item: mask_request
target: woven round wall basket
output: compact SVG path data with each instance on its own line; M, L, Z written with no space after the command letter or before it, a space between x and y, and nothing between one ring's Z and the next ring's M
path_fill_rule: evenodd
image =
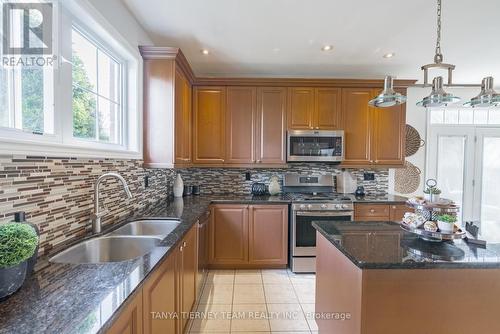
M425 141L421 139L421 137L419 133L415 128L410 125L406 124L406 157L408 157L414 155L419 149L419 148L424 146L425 145Z
M399 168L395 170L395 191L402 194L409 194L413 193L418 190L420 184L421 176L421 170L416 166L409 162L405 162L405 168Z

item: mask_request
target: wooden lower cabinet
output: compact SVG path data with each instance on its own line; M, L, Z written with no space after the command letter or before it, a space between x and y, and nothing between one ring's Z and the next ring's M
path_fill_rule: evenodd
M198 253L197 244L198 228L195 224L187 234L179 247L178 266L178 279L181 291L179 301L180 305L179 309L181 310L180 333L184 332L188 319L187 314L191 311L196 299L197 263Z
M406 212L414 212L413 208L409 208L406 204L391 204L390 207L390 221L401 222Z
M222 204L212 206L212 216L210 228L209 255L209 267L214 268L240 268L283 267L287 266L288 240L288 205L256 205Z
M198 221L198 263L197 286L197 298L201 294L204 283L206 278L208 274L208 266L209 260L208 256L209 250L208 244L209 238L209 226L211 215L210 210Z
M414 210L401 203L387 204L357 203L355 203L354 210L354 219L357 221L387 221L400 222L406 212L412 212Z
M226 264L233 265L244 264L248 262L248 205L227 205L216 205L212 207L212 220L209 228L210 239L209 264Z
M269 264L286 265L288 258L288 223L288 205L254 205L249 207L249 264Z
M110 334L139 334L143 333L143 298L142 291L139 291L126 306L108 330L107 333Z
M177 296L178 285L176 277L178 273L177 264L178 251L176 250L171 255L160 264L159 268L154 271L143 287L142 294L143 298L144 322L144 333L177 333L177 321L175 317L167 317L155 316L155 314L174 314L178 311L176 298Z

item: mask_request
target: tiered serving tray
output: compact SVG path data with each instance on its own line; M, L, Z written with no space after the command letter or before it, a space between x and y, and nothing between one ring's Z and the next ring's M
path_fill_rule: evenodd
M406 204L409 207L414 209L416 213L422 215L427 220L431 220L435 221L436 215L447 214L455 214L459 212L459 206L452 204L447 205L436 203L428 203L420 204L407 201ZM416 228L409 226L405 222L401 222L401 228L406 231L417 235L424 240L429 241L437 242L454 240L458 239L462 239L466 237L465 231L460 228L453 233L443 233L439 231L433 232L424 230L423 226Z

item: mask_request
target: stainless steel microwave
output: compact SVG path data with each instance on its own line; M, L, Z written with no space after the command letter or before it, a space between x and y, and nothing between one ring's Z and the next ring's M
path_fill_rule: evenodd
M344 131L340 130L335 131L323 130L290 130L287 135L287 162L340 162L344 160L344 149L345 145L344 140Z

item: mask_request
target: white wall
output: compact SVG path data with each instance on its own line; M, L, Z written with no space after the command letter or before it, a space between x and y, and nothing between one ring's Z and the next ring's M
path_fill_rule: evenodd
M400 194L394 190L394 181L395 169L389 169L389 192L395 194L409 197L415 195L422 195L426 177L426 170L427 140L427 111L425 108L416 106L416 103L429 94L432 88L410 87L407 91L406 116L407 123L415 128L420 134L422 139L426 140L426 145L418 150L418 152L412 156L406 158L406 160L419 168L422 172L420 185L417 191L411 194ZM455 107L460 106L479 93L480 89L479 87L467 88L445 88L446 91L460 97L461 101L453 105L449 107Z
M131 44L137 48L138 45L152 45L153 43L151 39L146 32L126 7L121 0L87 0L117 31L121 33L124 38Z

